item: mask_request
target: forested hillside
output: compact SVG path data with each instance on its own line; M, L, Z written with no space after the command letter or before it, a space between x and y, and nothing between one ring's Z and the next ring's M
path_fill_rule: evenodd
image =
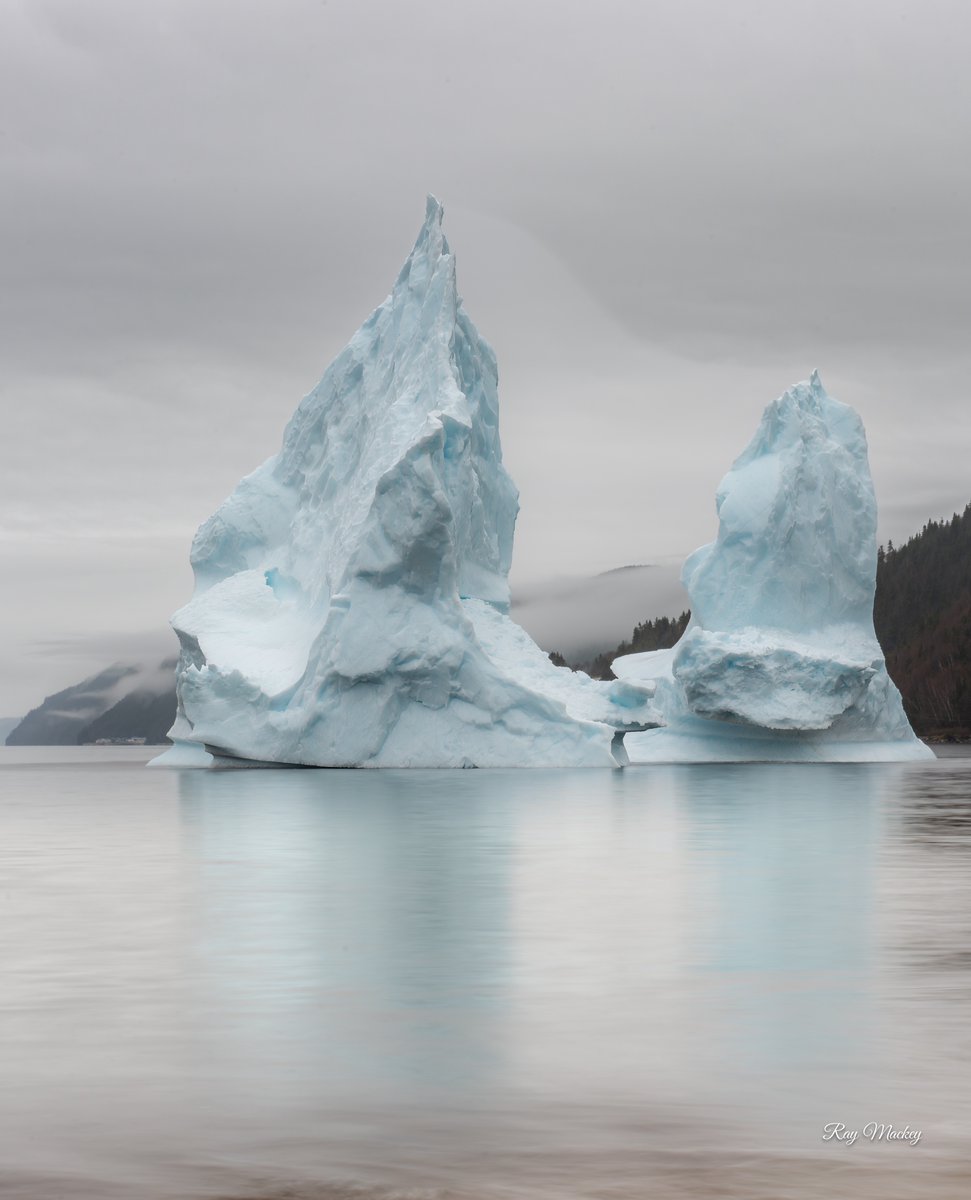
M971 503L962 514L955 514L950 521L931 521L904 545L896 548L891 543L879 552L874 622L890 674L901 691L910 721L920 735L934 737L971 737Z
M616 649L599 655L589 663L583 664L582 669L595 678L612 679L611 662L620 655L639 653L668 648L676 644L685 630L691 614L686 611L674 619L663 617L650 621L646 621L636 626L629 641L622 642Z
M121 740L142 736L150 743L162 743L174 718L176 706L174 676L176 660L171 658L160 663L116 664L81 682L46 698L41 705L29 712L7 735L6 745L75 745L103 738Z

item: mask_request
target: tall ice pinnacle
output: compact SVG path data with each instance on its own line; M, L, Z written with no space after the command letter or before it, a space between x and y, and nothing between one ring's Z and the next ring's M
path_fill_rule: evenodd
M872 617L876 567L876 506L862 421L853 409L828 396L816 373L768 406L755 435L716 492L719 527L716 541L694 552L681 573L691 601L692 621L674 650L622 657L613 664L616 675L631 682L657 681L657 703L669 726L628 738L631 757L639 761L719 761L745 759L857 761L911 759L932 754L911 731L875 635Z
M245 478L199 531L191 549L196 594L171 620L182 644L174 750L157 761L179 765L189 747L204 748L222 758L324 766L473 766L615 764L620 731L658 723L647 703L651 691L620 683L600 684L553 665L508 616L508 581L518 497L500 457L496 358L465 313L456 290L455 261L442 232L442 205L429 196L424 225L388 299L374 311L297 409L284 434L282 451Z

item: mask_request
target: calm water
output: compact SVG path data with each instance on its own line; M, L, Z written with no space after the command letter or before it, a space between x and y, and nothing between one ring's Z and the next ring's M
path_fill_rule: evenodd
M673 767L602 771L349 772L333 771L172 772L144 770L147 750L0 750L0 1157L2 1197L151 1198L563 1198L963 1197L971 1194L971 757L908 765ZM920 1142L865 1140L868 1121L921 1131ZM861 1134L853 1145L822 1141L824 1125L838 1121Z

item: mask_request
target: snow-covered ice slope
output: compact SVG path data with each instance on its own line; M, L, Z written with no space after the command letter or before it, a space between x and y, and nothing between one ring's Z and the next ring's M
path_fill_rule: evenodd
M519 496L500 459L496 359L465 313L456 291L455 263L441 229L442 207L429 197L425 224L389 298L366 321L289 421L280 453L250 474L200 529L191 548L196 594L171 620L181 640L175 751L155 761L183 765L189 743L238 759L307 765L408 767L612 765L625 758L617 729L652 727L658 720L649 702L652 689L618 682L602 684L554 665L508 617L507 584Z
M717 541L694 552L685 563L682 578L691 601L692 621L674 650L622 657L613 664L615 675L632 683L657 682L657 701L668 726L627 738L631 761L688 761L777 760L880 761L933 757L910 728L875 635L872 616L876 568L876 507L862 423L853 409L828 396L815 372L809 382L796 385L766 409L756 435L722 482L716 495L719 526Z

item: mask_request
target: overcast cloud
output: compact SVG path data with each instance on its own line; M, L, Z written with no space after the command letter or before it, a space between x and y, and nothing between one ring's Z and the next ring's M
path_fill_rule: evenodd
M195 528L248 470L276 451L288 415L368 312L383 300L418 230L427 190L441 197L468 311L498 353L504 454L523 495L513 583L592 574L629 563L672 563L714 534L713 490L774 396L818 366L828 390L859 409L868 428L884 536L898 540L971 499L968 345L971 73L966 68L971 12L962 2L623 0L272 0L1 0L0 5L0 398L0 545L3 555L0 715L15 715L145 638L164 646L167 615L189 596L188 545Z

